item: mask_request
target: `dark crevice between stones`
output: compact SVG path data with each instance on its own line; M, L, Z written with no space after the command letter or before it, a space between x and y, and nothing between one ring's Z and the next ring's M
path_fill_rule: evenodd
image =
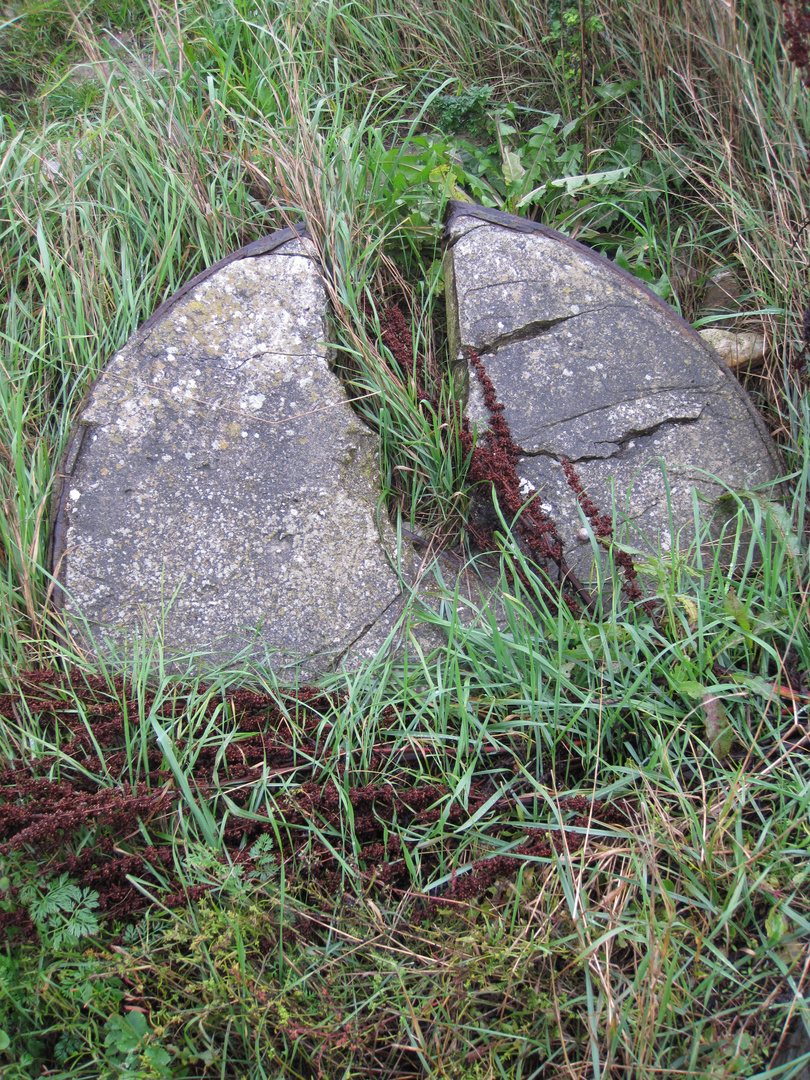
M426 403L440 420L442 430L447 432L446 452L454 453L453 441L459 440L467 470L465 478L469 509L464 525L465 541L473 553L498 552L501 547L497 534L501 521L494 509L493 492L506 520L514 522L514 535L523 551L534 565L544 587L545 600L553 606L562 602L579 614L581 605L592 614L596 614L597 602L566 561L562 542L552 519L543 511L541 501L537 497L525 499L515 465L521 457L530 456L514 441L481 356L468 349L469 361L482 387L486 406L490 414L490 426L475 439L459 402L454 400L449 408L442 402L440 388L430 383L426 375L424 359L414 352L411 333L397 304L389 304L381 319L383 344L387 347L399 368L415 387L417 408ZM549 454L563 468L567 481L579 498L594 507L583 491L575 471L557 456ZM626 578L625 587L632 600L641 597L631 560L619 561ZM612 523L597 510L599 525L598 538L606 543L612 538ZM533 588L520 569L506 571L509 580L516 572L531 595ZM439 538L437 546L440 550L451 546L447 538ZM567 321L568 317L558 320L548 320L548 327Z
M475 351L469 349L469 360L483 391L485 404L490 414L490 426L481 439L474 439L466 416L460 415L460 437L469 465L469 479L482 486L485 496L495 495L505 518L514 520L514 529L539 573L541 582L545 582L546 599L554 605L560 600L573 611L579 612L578 602L593 614L596 609L596 601L564 560L562 543L553 520L546 515L538 499L525 500L515 466L522 453L512 438L508 423L503 415L504 407L497 399L494 386L486 372L482 359ZM468 520L467 529L474 542L481 551L500 549L495 530L485 525L478 527ZM522 570L516 568L515 573L532 594L532 589ZM555 566L559 576L555 583L549 572L551 564ZM507 576L510 580L513 572L507 569Z
M397 301L392 299L380 311L381 340L394 362L392 371L413 398L413 408L427 419L432 418L438 425L444 454L457 457L457 472L462 468L457 437L461 407L452 393L453 368L446 363L446 339L440 338L439 346L430 359L415 349L410 327ZM394 450L389 462L391 474L383 479L391 490L387 510L394 528L398 515L412 519L416 526L431 531L437 528L443 535L441 547L458 534L462 521L448 519L439 506L435 494L422 495L416 507L412 505L413 492L409 478L419 466L417 456L410 454L404 445L398 456Z

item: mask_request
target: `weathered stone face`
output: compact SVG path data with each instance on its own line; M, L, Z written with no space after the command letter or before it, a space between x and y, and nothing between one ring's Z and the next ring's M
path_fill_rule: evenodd
M517 470L537 489L565 544L567 561L581 577L589 577L593 558L592 546L577 537L584 521L559 464L563 458L573 463L589 496L629 528L618 530L616 537L637 546L668 550L674 542L673 533L691 527L693 486L713 501L728 487L741 490L770 482L780 474L778 455L756 411L740 385L693 330L652 292L608 261L558 233L507 215L456 204L448 225L445 269L451 344L459 358L470 348L480 354L517 444L525 451ZM470 374L467 413L483 432L489 419L475 374Z
M216 659L229 657L253 641L257 655L276 649L274 667L303 663L300 674L323 672L346 655L350 665L379 649L393 619L400 588L378 536L378 494L377 437L357 419L330 364L325 290L305 242L293 239L268 255L231 262L179 300L160 321L135 337L114 357L99 379L79 422L85 434L65 481L61 527L55 556L65 594L63 612L77 640L86 643L85 618L99 648L106 636L117 643L144 626L150 633L162 627L169 651L210 649Z
M53 534L61 611L76 642L103 650L138 633L161 634L171 657L190 650L223 661L244 650L299 679L376 655L405 607L400 578L389 563L396 541L387 520L378 526L377 436L356 417L330 364L326 294L308 242L286 234L256 242L184 287L109 363L89 397L65 469ZM459 353L471 347L482 356L523 457L519 469L555 521L571 568L583 579L591 572L592 548L577 538L583 519L559 462L572 461L589 495L633 529L621 540L668 549L675 531L691 526L693 485L713 499L724 489L765 484L779 473L777 454L742 388L693 331L657 298L605 260L550 230L478 208L461 208L451 218L446 266L451 336ZM463 621L474 619L490 588L468 570L457 579L465 598ZM477 382L472 379L468 415L483 428L489 420ZM407 544L399 571L415 585L422 559ZM422 643L439 643L424 627Z

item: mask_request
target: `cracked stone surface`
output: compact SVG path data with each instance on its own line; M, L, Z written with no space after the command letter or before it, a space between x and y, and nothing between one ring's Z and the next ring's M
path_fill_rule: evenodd
M678 535L693 536L692 487L714 502L726 487L741 491L769 483L782 474L778 453L753 405L733 375L691 327L641 283L589 249L545 227L493 211L455 203L447 228L445 275L451 348L463 367L463 381L469 388L467 415L481 429L489 424L478 380L467 370L465 349L473 348L481 356L516 442L525 454L517 468L555 519L571 567L586 580L593 572L593 548L577 536L584 523L559 463L564 457L573 463L590 497L606 512L616 507L617 537L636 547L668 551Z
M227 659L248 646L258 660L270 653L272 666L307 678L341 664L351 667L378 651L402 610L400 584L388 560L377 529L378 479L377 438L354 414L338 377L331 371L325 291L306 242L293 238L267 255L232 262L192 289L154 325L141 331L115 355L100 377L80 417L56 512L54 566L58 569L63 615L77 643L107 651L103 640L119 645L137 630L161 628L170 654L207 649L214 660ZM386 522L384 534L392 550L397 546Z

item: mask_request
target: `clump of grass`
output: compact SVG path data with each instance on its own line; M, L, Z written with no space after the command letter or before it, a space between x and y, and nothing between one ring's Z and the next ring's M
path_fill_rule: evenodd
M808 120L807 96L778 32L778 6L751 2L736 8L701 2L659 11L645 4L626 4L620 17L605 21L612 51L628 75L642 70L641 89L633 109L646 130L652 154L677 168L691 195L685 212L702 220L707 249L716 251L718 260L734 260L746 276L753 322L764 327L769 345L764 376L748 384L770 414L772 430L791 456L797 441L797 412L803 384L789 365L801 342L802 313L807 303L808 259L803 227L810 206L803 136ZM699 233L691 242L696 247L704 242ZM717 250L713 237L723 244Z
M49 116L70 117L87 108L94 110L100 103L103 69L95 39L122 46L134 42L137 34L149 32L152 22L149 5L140 1L123 3L118 0L102 0L85 5L81 15L63 0L21 0L5 6L0 23L0 98L7 121L14 125L39 125Z

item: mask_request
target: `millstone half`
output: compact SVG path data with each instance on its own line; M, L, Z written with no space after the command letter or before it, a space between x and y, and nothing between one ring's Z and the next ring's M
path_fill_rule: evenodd
M679 539L693 535L693 487L713 502L727 489L741 490L769 484L781 475L779 456L749 396L713 351L681 317L636 279L582 245L542 225L463 203L452 203L446 234L445 274L451 347L462 363L471 348L481 356L516 442L524 453L517 470L536 489L563 542L568 563L583 579L592 575L593 546L578 536L586 524L559 462L571 461L589 497L618 520L617 538L638 548L667 553ZM470 372L467 414L482 436L489 418L475 373Z
M377 509L379 495L376 436L357 419L330 364L326 294L308 242L287 229L250 258L254 244L169 303L109 363L91 393L67 459L55 522L53 564L59 580L62 614L77 643L106 651L138 632L161 633L171 653L207 649L214 659L225 659L248 647L278 668L288 666L309 675L374 654L393 623L401 590L378 536Z

